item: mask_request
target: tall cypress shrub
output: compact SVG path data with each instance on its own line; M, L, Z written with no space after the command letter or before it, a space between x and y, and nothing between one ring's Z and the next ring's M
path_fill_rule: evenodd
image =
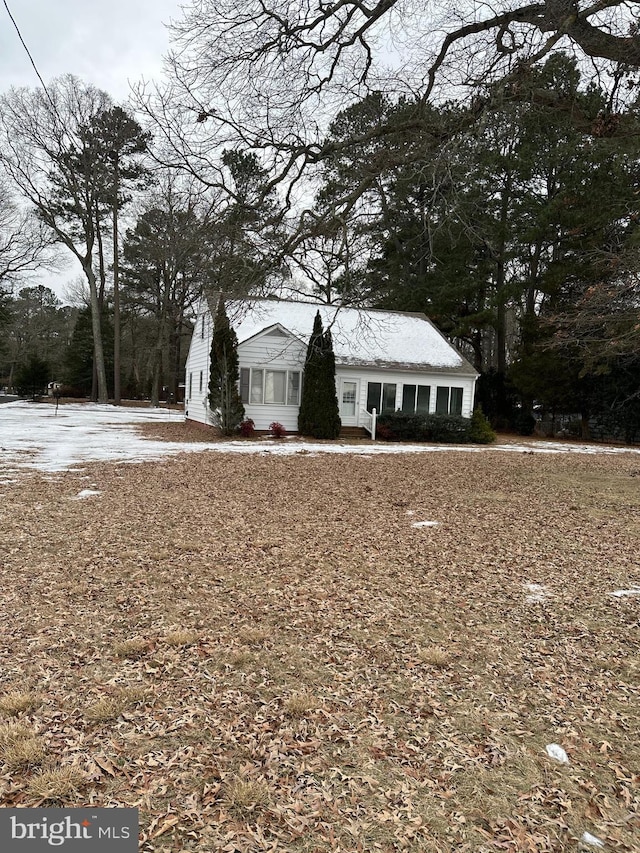
M320 429L323 434L316 437L334 439L338 437L342 426L339 411L339 405L336 391L335 366L335 358L331 332L328 328L323 335L323 381L322 386L323 400L321 408L321 414Z
M237 348L238 344L237 335L230 325L223 298L219 298L214 321L210 361L209 392L209 404L216 424L226 436L232 434L244 418L244 408L238 391L239 365Z
M299 432L303 435L324 439L335 439L339 434L341 426L335 381L335 359L330 330L324 331L319 310L315 317L313 329L308 345L305 363L301 403L299 412L298 425Z

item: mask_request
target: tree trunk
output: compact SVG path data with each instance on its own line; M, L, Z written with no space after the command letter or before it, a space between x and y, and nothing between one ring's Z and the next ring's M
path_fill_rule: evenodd
M507 299L506 286L506 242L509 212L511 197L512 177L511 173L507 171L500 193L500 215L498 235L498 244L496 252L495 290L496 310L496 363L498 379L496 400L498 415L500 422L506 423L509 416L509 407L507 402L506 383L507 361L507 316L506 303Z
M106 273L103 242L101 228L99 209L97 203L94 208L94 220L96 241L98 250L98 263L99 279L98 302L100 316L102 319L106 280ZM98 401L98 380L95 354L94 356L92 370L92 383L90 395L90 399L94 402Z
M502 375L506 374L507 364L506 319L507 315L506 308L506 240L511 196L512 178L511 173L507 171L501 191L501 198L499 232L496 263L496 334L497 356L497 372Z
M98 296L96 280L90 261L83 265L85 274L89 284L91 307L92 327L94 346L94 362L97 380L97 401L100 403L109 403L101 329L101 314Z
M173 385L172 390L174 402L178 402L178 397L180 373L181 368L182 334L183 315L182 309L176 324L175 333L174 365L173 368Z
M151 396L151 407L158 407L160 400L160 383L162 371L162 352L156 348L154 351L154 357L152 381Z
M588 440L591 438L589 422L589 416L588 412L581 412L581 436L583 440Z
M120 339L121 335L120 328L119 274L118 229L118 189L119 181L118 160L117 155L114 159L113 237L113 297L114 319L114 403L119 406L121 402L121 376Z
M163 346L165 338L166 318L162 313L159 324L158 333L153 353L153 372L151 396L151 405L157 407L160 401L160 390L162 374L163 360Z
M98 295L98 300L101 310L104 303L104 298L106 283L106 272L102 234L100 226L100 219L98 210L96 210L95 215L96 239L98 250L99 273L100 281L100 285Z

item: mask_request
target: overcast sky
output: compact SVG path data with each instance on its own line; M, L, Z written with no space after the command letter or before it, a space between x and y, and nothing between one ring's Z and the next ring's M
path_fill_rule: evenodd
M116 103L125 103L130 91L130 83L159 78L162 72L162 60L169 47L169 34L164 24L181 18L180 6L188 5L187 0L67 0L7 0L7 4L43 80L47 84L55 77L69 72L109 93ZM12 86L39 87L40 83L2 0L0 4L0 94ZM60 298L64 298L69 282L82 277L81 269L68 253L61 252L61 257L66 260L65 268L58 273L43 272L21 282L21 287L42 284L53 289Z
M130 82L161 76L162 56L168 50L169 36L164 24L181 17L180 5L189 5L186 0L115 0L6 0L26 44L45 83L62 74L73 73L84 81L105 90L119 103L127 99ZM40 85L29 59L7 12L3 1L0 5L0 93L12 86L36 86Z

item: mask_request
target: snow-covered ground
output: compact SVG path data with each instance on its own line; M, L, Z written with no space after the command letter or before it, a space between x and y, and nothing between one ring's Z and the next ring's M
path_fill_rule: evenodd
M347 453L366 457L381 453L478 452L495 451L549 453L601 453L612 454L626 452L640 454L640 449L607 446L527 441L489 446L397 444L382 442L378 444L316 443L291 438L281 441L270 439L183 443L156 441L143 438L134 428L137 423L182 422L183 413L173 410L90 404L62 404L56 413L55 406L20 401L0 405L0 477L5 481L19 471L27 469L49 472L68 470L92 461L139 462L184 452L201 452L210 451L244 453L296 454Z

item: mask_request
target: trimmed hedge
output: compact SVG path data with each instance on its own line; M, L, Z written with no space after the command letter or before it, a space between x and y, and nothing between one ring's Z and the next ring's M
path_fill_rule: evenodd
M399 411L380 415L377 420L377 435L386 440L453 443L468 443L472 441L471 434L471 420L460 416L436 414L407 414Z
M401 441L455 443L478 443L482 444L494 442L497 436L480 410L476 408L471 419L451 415L433 414L407 414L399 411L378 416L376 434L381 440Z

